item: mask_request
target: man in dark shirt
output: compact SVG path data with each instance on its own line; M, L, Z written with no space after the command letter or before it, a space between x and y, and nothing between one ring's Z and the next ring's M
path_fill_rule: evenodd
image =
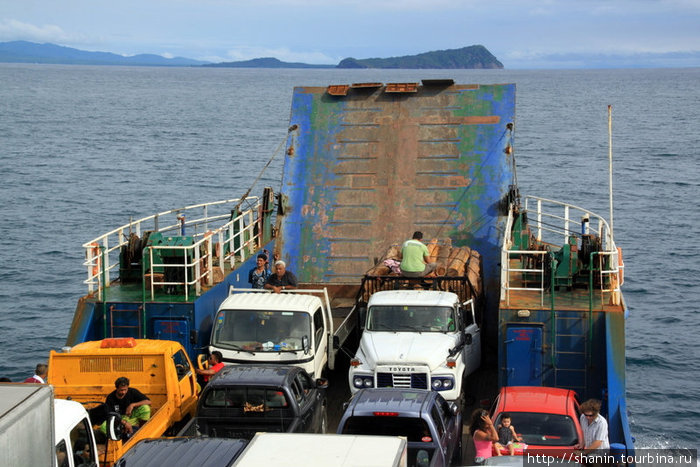
M150 399L138 390L134 388L130 388L128 378L124 377L120 377L115 382L115 391L111 392L106 398L105 406L108 412L116 412L121 415L124 432L129 435L142 423L150 420L150 407L151 403ZM103 433L106 433L106 422L100 428Z
M286 271L286 262L279 260L275 262L274 273L268 277L264 287L267 289L271 290L275 293L279 293L283 290L293 289L297 288L297 279L291 271Z

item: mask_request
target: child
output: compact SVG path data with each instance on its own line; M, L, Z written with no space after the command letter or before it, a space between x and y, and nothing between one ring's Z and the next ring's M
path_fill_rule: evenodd
M515 448L514 441L522 442L522 438L517 435L514 426L511 425L511 416L507 413L503 413L501 416L501 420L497 430L499 438L497 442L494 442L494 446L500 456L501 454L501 450L507 446L511 456L514 455Z

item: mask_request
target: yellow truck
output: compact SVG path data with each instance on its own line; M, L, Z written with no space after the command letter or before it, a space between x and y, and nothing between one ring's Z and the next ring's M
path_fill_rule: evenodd
M84 342L63 352L50 351L48 382L54 387L55 397L75 400L89 407L104 402L107 395L115 390L115 379L124 376L130 380L130 387L137 389L151 400L151 417L127 440L107 441L100 455L101 465L111 465L140 440L148 438L156 438L176 432L194 415L197 404L198 389L194 368L183 347L175 341L122 338L112 338L99 341Z

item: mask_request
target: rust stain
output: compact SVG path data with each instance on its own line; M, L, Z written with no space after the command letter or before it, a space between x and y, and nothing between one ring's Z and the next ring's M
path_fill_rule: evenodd
M329 85L327 89L328 94L335 96L346 96L349 88L349 85Z
M500 123L500 116L468 116L458 117L452 116L448 118L444 118L439 115L431 115L420 120L420 124L429 125L471 125L494 124Z

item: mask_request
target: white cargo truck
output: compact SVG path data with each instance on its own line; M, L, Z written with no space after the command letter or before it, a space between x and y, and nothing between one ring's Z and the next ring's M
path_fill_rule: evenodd
M0 383L0 466L56 466L60 467L97 466L99 461L96 459L97 447L88 413L80 403L61 399L54 399L53 389L50 385L30 384Z
M56 466L56 456L54 450L54 419L53 392L51 387L46 385L24 384L0 383L0 465L5 466L31 465L38 466Z
M337 306L333 308L326 289L296 289L277 294L266 290L238 289L231 287L229 296L220 305L213 324L209 351L221 351L225 364L259 363L269 363L301 366L314 378L319 378L326 366L330 369L334 368L336 350L341 346L356 325L354 302L347 306Z
M356 355L350 362L349 383L352 394L362 388L381 387L427 389L439 391L444 398L462 404L464 397L462 389L464 379L481 365L481 342L480 329L476 321L473 298L461 303L457 294L438 290L391 290L376 292L370 296L367 305L365 324Z
M322 434L280 433L257 433L231 467L256 467L265 466L288 467L326 467L330 466L339 467L407 467L407 440L402 437Z

